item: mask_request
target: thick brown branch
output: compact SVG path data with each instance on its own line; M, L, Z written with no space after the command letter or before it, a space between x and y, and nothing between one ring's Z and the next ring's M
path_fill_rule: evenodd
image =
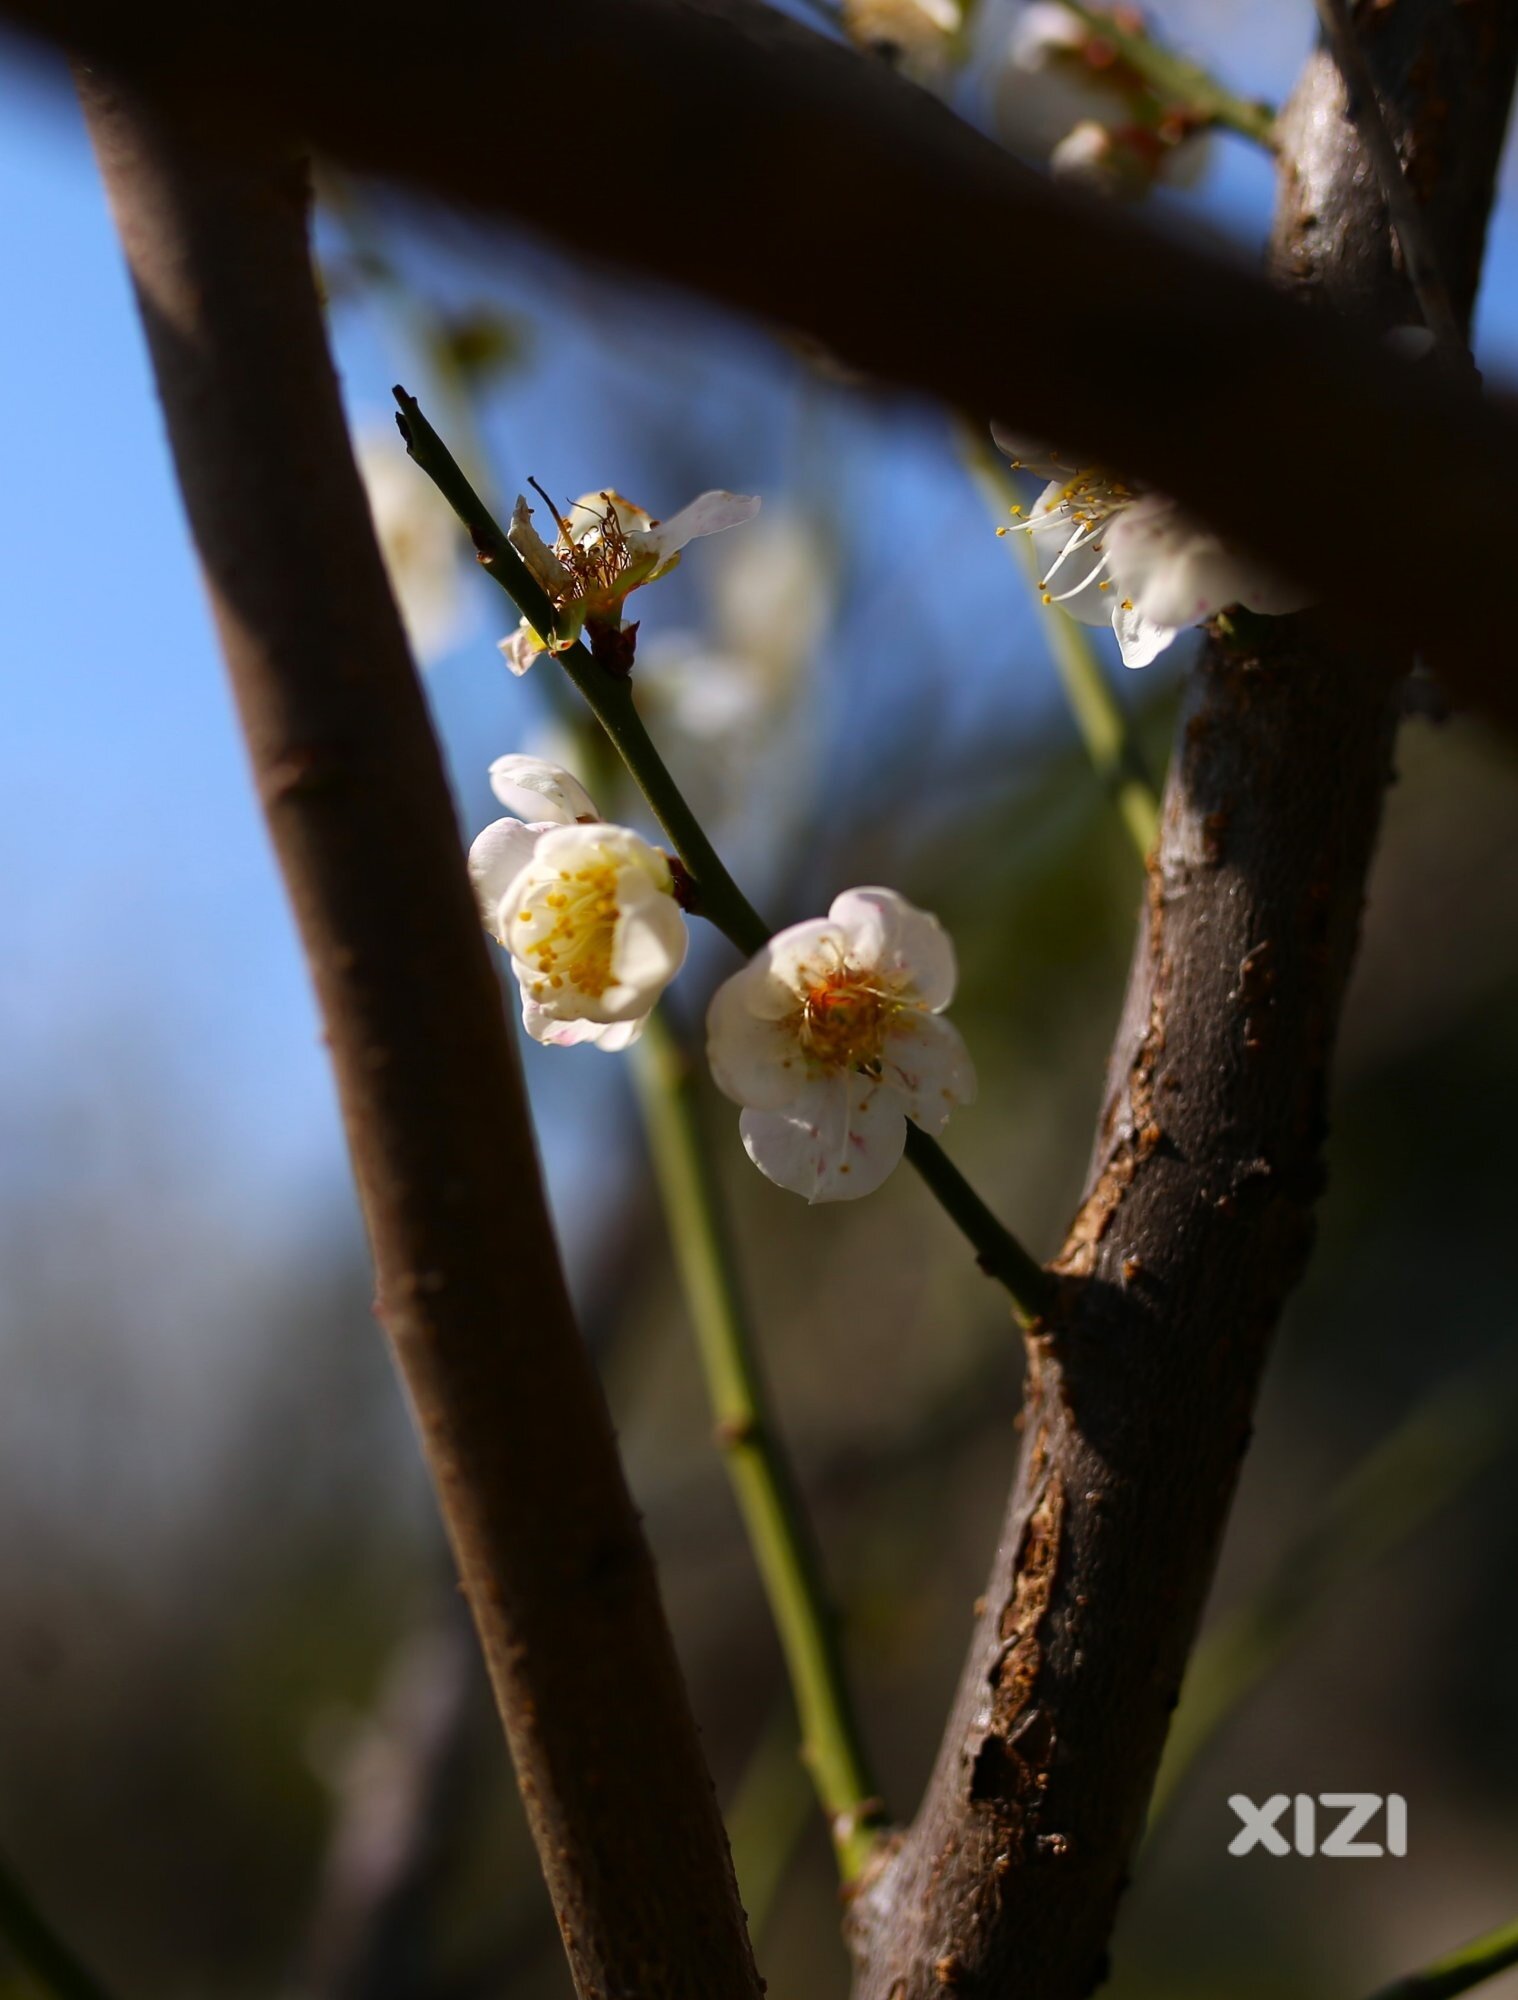
M1392 749L1392 684L1408 663L1400 650L1375 660L1338 650L1306 619L1260 621L1211 643L1187 696L1131 982L1084 1201L1060 1260L1066 1296L1032 1344L1020 1471L953 1716L920 1818L857 1907L858 2000L943 2000L944 1991L1003 2000L1077 2000L1101 1980L1110 1931L1247 1440L1258 1377L1282 1302L1306 1263L1321 1178L1328 1071ZM1344 120L1338 73L1322 56L1312 62L1285 119L1275 274L1349 310L1396 319L1406 283L1392 267L1378 189ZM1440 0L1401 0L1370 49L1380 85L1415 128L1457 103L1462 115L1438 127L1442 159L1429 208L1441 257L1468 303L1513 72L1473 69L1459 14Z
M1080 446L1166 487L1342 604L1358 630L1421 646L1457 690L1518 724L1518 684L1493 636L1505 629L1518 417L1381 351L1364 331L1305 316L1249 275L1051 188L884 66L835 47L755 0L440 0L423 10L379 0L355 32L352 9L333 0L269 0L257 9L191 7L186 0L0 0L9 18L175 90L213 138L237 115L268 117L355 166L398 176L484 212L514 216L572 247L805 332L862 369ZM1419 195L1453 185L1445 166L1476 157L1458 129L1465 104L1428 93L1406 152ZM1448 11L1466 69L1505 74L1518 33L1518 11L1501 0L1466 0ZM1463 551L1459 589L1452 591L1428 544L1427 499L1459 494ZM1457 306L1468 305L1476 267L1464 246L1446 261ZM1464 227L1479 236L1485 215L1467 203Z
M580 1994L757 2000L758 1991L714 1798L600 1392L573 1323L545 1208L520 1081L465 873L440 757L386 583L344 428L308 260L303 176L293 161L267 153L210 159L132 95L86 76L82 90L149 338L177 465L269 823L315 978L376 1263L380 1314L395 1350L483 1646Z

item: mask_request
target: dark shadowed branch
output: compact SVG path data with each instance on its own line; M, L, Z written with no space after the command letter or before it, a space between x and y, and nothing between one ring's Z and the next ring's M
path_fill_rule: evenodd
M801 332L866 372L1008 420L1153 480L1326 596L1358 632L1420 647L1455 690L1518 725L1518 682L1491 636L1506 627L1518 411L1384 351L1368 327L1303 313L1246 272L1039 179L906 80L753 0L576 0L574 7L445 0L423 9L377 0L359 31L339 0L269 0L257 10L193 7L185 0L0 0L6 17L175 92L208 141L223 140L238 119L268 118L345 163L528 225L568 247ZM1503 0L1467 0L1447 13L1441 44L1398 57L1433 78L1426 114L1408 125L1405 147L1458 314L1469 312L1485 223L1485 205L1472 199L1449 68L1502 75L1518 42L1518 11ZM1431 555L1427 508L1458 494L1463 551L1457 590Z
M1395 682L1410 664L1405 650L1348 649L1312 618L1239 618L1210 644L1187 691L1130 983L1084 1198L1060 1260L1066 1295L1032 1341L1019 1471L980 1618L927 1797L915 1823L855 1906L859 2000L942 2000L943 1990L1026 2000L1080 2000L1102 1979L1112 1927L1250 1430L1257 1382L1283 1302L1305 1266L1322 1179L1329 1069L1390 762ZM1344 114L1341 78L1321 54L1311 62L1280 126L1281 192L1273 252L1276 279L1387 326L1408 315L1407 279L1393 265L1382 199ZM1487 68L1442 0L1404 0L1376 38L1377 83L1415 128L1430 89L1465 107L1442 169L1459 196L1429 202L1434 241L1463 300L1474 291L1473 255L1497 166L1513 70Z
M308 257L304 176L296 160L268 147L207 157L168 116L88 72L81 89L146 326L178 470L269 825L315 980L376 1265L379 1314L394 1349L480 1636L576 1983L584 1996L635 1992L673 2000L757 2000L758 1989L715 1801L598 1385L572 1319L543 1196L520 1078L465 870L441 760L387 584L345 430Z

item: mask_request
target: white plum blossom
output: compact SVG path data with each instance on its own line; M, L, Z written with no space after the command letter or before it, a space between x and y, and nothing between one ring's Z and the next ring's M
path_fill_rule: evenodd
M1178 185L1193 185L1211 157L1208 136L1195 120L1162 100L1144 76L1121 58L1112 42L1058 0L1032 0L1019 9L990 77L993 124L1004 143L1026 154L1046 156L1055 178L1076 181L1105 194L1143 194L1160 178ZM1135 25L1131 9L1123 25Z
M413 648L423 664L437 660L465 635L471 620L457 526L448 505L401 451L393 426L364 425L355 436L354 451L384 562Z
M526 755L507 755L492 763L489 779L497 798L521 816L498 819L478 834L469 851L469 870L487 927L508 952L520 988L524 1027L539 1042L563 1046L590 1042L608 1051L625 1048L638 1037L655 1002L683 964L687 947L686 925L675 898L673 873L665 855L634 831L600 821L584 787L564 768Z
M1147 666L1184 630L1235 604L1260 613L1280 614L1301 609L1311 598L1260 561L1238 550L1166 496L1044 447L1027 444L995 425L993 437L1016 468L1048 482L1029 509L1015 508L1018 529L1030 533L1039 556L1042 599L1088 625L1112 625L1126 667Z
M769 1179L816 1202L855 1198L875 1190L903 1156L908 1118L930 1133L941 1130L955 1106L973 1101L976 1075L962 1038L942 1015L953 996L957 973L952 943L936 919L886 887L847 890L833 901L827 918L800 923L778 934L713 996L708 1015L708 1054L714 1078L723 1092L743 1107L739 1133L750 1158Z
M672 571L689 541L739 525L759 511L760 499L721 491L706 491L667 520L660 522L610 488L582 496L566 515L556 515L556 538L550 546L533 527L533 510L522 495L517 498L507 538L556 609L559 648L572 643L588 620L621 628L625 599L633 590ZM520 676L549 645L525 618L500 647L512 672Z

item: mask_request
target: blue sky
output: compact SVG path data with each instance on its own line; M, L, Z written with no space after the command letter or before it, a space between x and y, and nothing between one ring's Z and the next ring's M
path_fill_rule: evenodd
M340 1147L312 1005L250 788L180 512L138 327L89 153L68 98L14 68L0 75L0 265L18 280L0 325L7 478L0 482L0 548L5 549L4 728L0 735L0 842L10 939L0 964L0 1129L22 1144L45 1123L47 1097L71 1070L99 1063L107 1092L135 1065L166 1080L172 1113L253 1201L291 1212L342 1183ZM722 462L692 464L698 482L752 489L777 476L788 448L753 423L724 427L723 410L781 396L789 365L751 336L711 341L698 322L679 333L663 389L651 391L649 361L668 331L659 315L631 307L611 333L603 321L616 294L543 259L528 258L521 295L536 297L535 366L490 414L490 436L503 461L551 474L569 494L612 478L634 491L639 455L668 453L668 428L696 409L694 457L714 447ZM993 546L981 547L930 420L841 402L820 412L809 451L850 465L852 505L866 494L872 519L859 559L883 565L869 643L872 670L895 624L916 614L896 599L889 550L914 534L975 542L969 597L994 615L1006 581ZM465 818L483 820L482 747L512 748L523 717L490 649L492 608L466 649L435 671L431 686L445 741L457 757ZM1518 233L1505 203L1494 228L1479 347L1486 364L1518 364ZM383 413L396 360L370 329L344 319L339 357L354 409ZM1270 191L1264 165L1228 146L1212 191L1213 210L1243 232L1257 231ZM1254 10L1262 92L1281 88L1306 34L1282 10ZM1048 689L970 688L968 698L1047 708ZM625 457L610 469L596 446L634 411ZM437 266L444 283L474 284L466 259L448 251Z

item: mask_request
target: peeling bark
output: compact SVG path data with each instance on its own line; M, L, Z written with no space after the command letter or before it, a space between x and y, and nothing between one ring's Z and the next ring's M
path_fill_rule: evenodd
M1315 619L1241 618L1210 639L1185 703L1086 1192L1057 1265L1065 1280L1059 1308L1030 1338L1021 1466L952 1717L919 1819L860 1894L853 1915L858 2000L921 2000L955 1994L1077 2000L1102 1981L1111 1930L1249 1435L1258 1380L1281 1307L1309 1257L1322 1168L1330 1064L1392 752L1394 689L1411 658L1338 650ZM1425 208L1456 304L1469 314L1515 63L1513 9L1404 0L1379 9L1370 52L1410 157L1424 162ZM1273 266L1278 281L1385 327L1415 317L1375 188L1344 118L1337 71L1320 55L1310 62L1288 113Z

